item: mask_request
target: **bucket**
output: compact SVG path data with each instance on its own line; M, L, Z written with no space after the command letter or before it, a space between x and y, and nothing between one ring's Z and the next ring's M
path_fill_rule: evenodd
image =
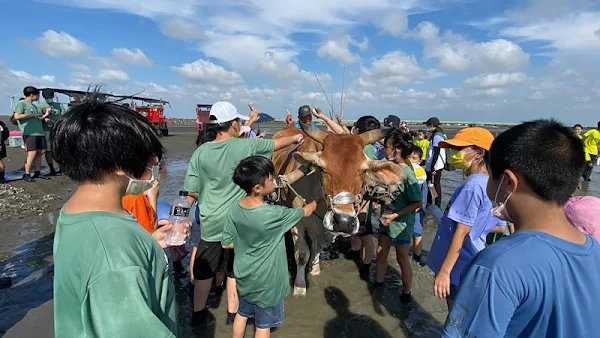
M24 141L22 137L23 136L10 136L8 140L9 142L9 147L15 148L24 146Z

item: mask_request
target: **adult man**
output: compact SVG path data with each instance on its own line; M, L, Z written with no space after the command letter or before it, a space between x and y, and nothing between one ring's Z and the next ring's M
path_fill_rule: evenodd
M14 117L17 121L23 136L25 148L27 155L25 166L25 173L22 179L27 182L35 182L30 173L31 168L35 163L35 176L39 178L41 167L41 154L42 150L46 149L46 143L43 125L42 121L49 117L49 112L40 113L38 108L32 103L39 100L39 91L36 87L26 86L23 91L25 99L20 101L15 105L14 112Z
M397 116L393 115L388 115L384 120L383 125L384 127L395 128L400 128L401 123L401 119Z
M595 337L600 331L600 323L592 310L600 303L600 293L596 290L600 277L600 245L591 236L582 234L565 217L564 206L576 188L585 160L580 141L570 129L552 120L539 120L521 124L499 135L492 144L490 155L490 175L486 193L498 206L491 211L502 219L514 223L516 232L483 250L477 257L461 280L461 287L444 328L443 337Z
M49 112L49 116L44 121L43 125L45 134L46 146L45 157L47 162L50 169L50 175L54 176L58 174L54 167L53 161L52 150L51 129L57 119L64 113L64 109L60 103L54 101L54 92L50 89L44 89L42 92L42 97L45 99L38 105L38 109L42 112Z
M299 122L295 126L296 128L301 129L300 122L306 124L310 125L311 128L316 129L320 129L312 123L312 119L313 115L318 118L324 121L331 131L337 134L341 134L344 133L344 129L338 124L328 117L318 108L311 108L308 104L300 107L298 112Z
M583 141L585 152L585 159L587 163L583 176L584 180L591 181L591 177L593 172L593 169L598 157L598 148L600 145L600 121L599 121L596 129L592 129L585 133L583 137Z
M296 123L295 126L297 129L301 129L300 124L300 123L309 124L311 128L316 129L320 129L312 123L312 118L313 116L310 105L304 105L300 107L299 106L298 115L299 122Z

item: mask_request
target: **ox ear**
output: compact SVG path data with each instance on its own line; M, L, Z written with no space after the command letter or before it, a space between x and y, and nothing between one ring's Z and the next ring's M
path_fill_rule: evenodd
M374 182L379 184L388 185L396 185L401 183L404 179L404 174L402 168L398 165L392 162L388 161L370 160L367 164L368 168L366 172L367 177Z
M321 157L322 152L297 152L293 154L294 159L300 163L301 164L311 164L317 166L321 168L325 165Z

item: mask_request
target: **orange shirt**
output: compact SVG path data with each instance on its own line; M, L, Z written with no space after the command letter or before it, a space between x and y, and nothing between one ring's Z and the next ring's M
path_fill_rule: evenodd
M124 196L122 200L123 208L132 214L136 219L140 225L150 233L155 230L156 220L156 214L150 203L148 199L143 193L139 195L128 195Z

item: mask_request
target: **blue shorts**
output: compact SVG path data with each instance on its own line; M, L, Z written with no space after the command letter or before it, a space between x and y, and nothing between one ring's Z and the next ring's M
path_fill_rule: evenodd
M255 319L255 326L260 329L265 329L276 328L282 326L284 321L284 304L282 299L279 304L271 307L263 308L249 302L243 297L239 296L239 301L238 314L243 317Z

